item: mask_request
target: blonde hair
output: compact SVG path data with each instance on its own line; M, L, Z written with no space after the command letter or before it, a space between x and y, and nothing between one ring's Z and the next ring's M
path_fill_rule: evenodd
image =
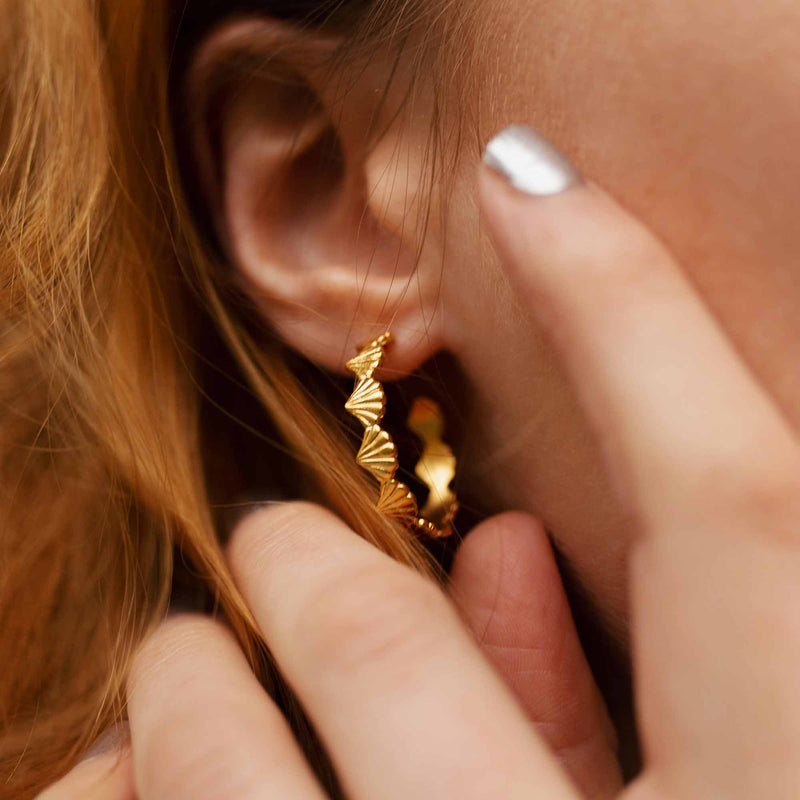
M175 548L205 582L267 685L272 681L251 617L228 572L214 524L204 471L204 433L201 419L203 327L213 321L227 349L220 370L239 369L309 479L312 491L378 547L417 570L432 570L423 548L373 510L373 487L355 468L349 444L293 376L276 343L255 342L223 296L219 274L190 221L177 176L167 97L169 49L167 8L141 0L0 0L0 282L3 300L0 315L0 705L0 796L27 798L64 773L103 729L124 714L124 680L132 652L168 606Z

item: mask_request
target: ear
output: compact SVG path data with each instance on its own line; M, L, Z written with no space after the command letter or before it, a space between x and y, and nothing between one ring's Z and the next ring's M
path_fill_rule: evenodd
M393 57L371 54L369 63L347 63L335 58L338 43L335 38L264 17L234 21L215 31L199 48L189 74L189 105L201 182L229 260L266 317L286 342L326 368L339 371L358 345L391 328L395 341L387 356L388 373L406 374L441 349L444 340L439 295L442 262L439 232L424 208L429 196L426 165L427 142L430 132L426 111L419 100L409 109L409 80Z

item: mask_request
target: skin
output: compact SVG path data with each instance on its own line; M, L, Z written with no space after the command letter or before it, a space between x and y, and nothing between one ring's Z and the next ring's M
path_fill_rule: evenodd
M480 539L496 554L506 541L540 539L525 559L545 580L530 588L525 569L507 574L529 603L506 609L510 597L497 598L498 634L517 619L508 644L529 661L513 670L489 646L483 653L438 587L381 554L323 508L293 502L253 513L236 529L228 553L234 575L283 673L296 690L328 749L347 796L357 798L429 797L678 800L700 797L793 799L800 779L800 689L795 678L800 645L798 564L800 560L800 443L772 400L749 372L668 253L645 228L594 185L582 184L554 197L531 199L484 171L481 179L484 213L520 298L550 334L589 419L603 423L604 455L637 516L630 564L638 703L646 763L641 776L621 791L608 729L587 685L591 678L569 622L542 529L529 516L496 517L467 538L454 574L464 616L478 633ZM263 691L231 635L216 621L189 615L167 621L144 647L132 671L128 693L135 789L139 798L324 797L278 709ZM578 715L562 731L586 724L589 735L577 739L578 750L555 741L560 724L546 724L543 705L551 702L562 721L572 700Z
M336 43L268 21L223 24L199 50L191 82L192 108L204 108L206 87L245 50L265 56L279 51L319 103L314 113L247 71L232 80L235 101L213 106L223 143L222 158L206 158L207 194L234 267L268 319L291 345L328 369L339 370L356 345L391 327L396 339L383 378L401 377L443 349L455 354L468 382L463 402L447 410L470 433L460 448L460 491L468 503L492 511L524 509L541 519L608 630L624 643L628 624L627 555L632 534L630 512L615 491L597 439L557 356L532 315L518 302L477 213L474 145L511 123L529 123L553 139L589 178L599 183L662 239L748 366L796 428L800 423L800 284L796 276L800 163L795 157L800 121L800 67L795 56L800 8L787 0L762 3L653 0L645 4L611 3L476 0L465 31L480 45L459 68L442 67L456 78L437 90L421 77L433 72L414 65L411 46L399 65L381 51L335 75L313 65ZM430 194L426 179L433 104L437 91L446 111L446 131L465 119L478 121L448 156L449 191ZM286 170L326 125L334 131L344 158L342 175L325 162L307 174ZM207 134L201 119L197 126L198 142ZM421 213L429 196L433 213Z
M796 157L800 107L792 100L800 89L800 66L793 52L800 26L800 10L795 3L772 0L766 3L653 0L635 7L625 1L560 3L519 1L508 3L481 2L481 42L486 44L477 84L486 87L476 115L483 123L483 141L506 125L522 121L541 129L577 162L583 173L604 186L663 240L747 364L797 430L800 425L800 283L796 275L800 235L796 220L800 191L800 162ZM525 508L541 516L611 627L622 634L627 618L626 555L632 531L627 510L614 493L593 436L551 350L535 335L519 336L526 323L513 313L513 293L503 293L496 315L458 295L484 296L504 283L494 255L472 238L445 269L453 278L447 308L463 308L463 327L453 336L479 399L475 420L486 421L479 435L492 468L478 477L495 489L496 508ZM460 231L477 228L472 203L474 175L467 169L455 226ZM519 447L504 458L491 457L508 449L509 431L521 432Z
M476 168L477 154L464 145L442 215L433 213L420 258L414 211L425 178L421 158L431 119L423 85L412 110L390 125L412 66L402 64L384 108L386 132L370 149L364 147L390 67L377 57L370 72L344 76L352 90L344 100L303 57L292 63L319 103L318 111L288 114L273 86L242 79L223 114L222 183L209 188L209 198L233 266L284 339L323 366L338 369L355 344L391 324L398 343L383 377L401 376L443 349L456 355L470 387L463 408L471 432L461 456L465 488L494 509L522 509L524 516L491 520L468 537L455 566L453 600L481 648L467 636L449 604L318 511L305 506L249 519L233 539L231 563L278 662L308 708L352 797L530 797L616 797L620 780L606 717L571 625L542 522L609 629L623 642L630 635L646 768L626 793L634 798L795 797L800 706L794 673L800 654L797 608L800 387L800 283L796 278L800 163L797 159L800 9L792 2L652 0L646 4L475 0L480 47L465 76L481 141L508 123L532 123L553 138L594 184L543 201L523 198ZM199 796L190 775L213 754L225 764L202 781L208 797L229 797L233 778L250 791L276 780L284 797L320 795L269 701L252 683L237 651L215 623L193 619L170 622L144 650L131 682L131 718L136 787L140 797ZM346 157L337 192L319 194L319 183L280 182L297 133L319 131L320 114L333 128ZM191 94L202 108L204 82L247 42L259 53L298 36L270 21L213 34L198 54ZM219 719L238 747L219 749ZM329 42L303 41L303 53L324 51ZM331 588L353 579L341 603ZM383 727L368 712L377 704L385 711ZM293 201L314 189L314 207ZM283 573L296 576L283 599ZM196 715L200 696L215 708Z

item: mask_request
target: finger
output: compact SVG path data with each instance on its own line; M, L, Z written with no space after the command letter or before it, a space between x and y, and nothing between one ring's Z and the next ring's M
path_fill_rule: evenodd
M576 797L563 774L509 693L480 654L445 596L437 587L394 562L351 532L338 518L315 506L295 504L251 514L234 533L230 554L234 573L285 676L297 691L331 753L348 795L357 798L514 798L545 797L559 800Z
M105 753L85 759L76 766L62 779L38 795L37 800L135 800L134 784L129 750Z
M642 515L658 524L670 515L700 507L708 509L708 492L736 496L735 481L720 481L720 470L729 473L731 464L761 468L766 448L776 466L797 465L798 455L790 431L758 384L753 379L665 248L639 223L597 187L563 174L570 167L560 164L563 191L550 196L534 196L514 188L498 171L484 167L481 176L482 212L510 279L521 297L553 339L585 408L603 435L606 448ZM537 134L515 128L498 136L487 148L487 160L502 159L508 171L522 174L514 180L526 187L525 178L545 158L556 159ZM687 509L688 499L699 502Z
M513 187L486 169L481 176L483 211L495 243L519 295L552 338L605 451L623 501L635 512L641 533L631 555L638 707L650 772L673 796L780 796L775 787L800 783L800 688L795 671L800 658L800 544L797 533L800 516L800 457L791 431L735 353L668 253L646 230L596 187L577 182L542 139L516 131L492 149L497 170L511 176ZM533 196L536 186L561 191L552 196Z
M507 513L488 520L471 531L457 552L451 575L451 593L458 607L488 657L585 797L595 800L616 797L623 784L616 756L616 737L577 636L567 599L546 533L536 518L520 513Z
M197 616L182 616L168 621L151 637L137 657L129 683L128 698L136 786L139 800L220 800L271 797L311 800L324 797L303 757L284 718L257 681L230 632L211 620Z

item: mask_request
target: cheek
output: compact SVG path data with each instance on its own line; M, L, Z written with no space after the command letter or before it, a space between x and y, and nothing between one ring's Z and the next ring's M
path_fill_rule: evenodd
M569 153L589 177L601 183L659 234L676 254L708 304L753 369L800 428L800 310L800 275L797 264L800 236L796 218L800 200L800 101L800 67L795 47L800 38L800 4L782 0L644 0L635 4L625 0L582 0L568 4L555 0L483 0L491 19L481 61L483 138L510 122L527 122L543 129Z

